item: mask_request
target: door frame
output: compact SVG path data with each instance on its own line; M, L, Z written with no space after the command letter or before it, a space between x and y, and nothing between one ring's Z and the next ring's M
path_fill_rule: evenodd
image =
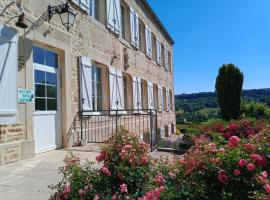
M58 60L58 65L57 69L44 65L36 63L35 64L32 57L32 64L33 70L32 68L33 84L33 95L35 92L35 72L36 68L38 70L43 68L48 69L44 71L55 73L53 72L56 72L57 76L57 111L39 111L35 111L35 102L33 102L33 130L35 130L34 127L34 118L35 114L45 115L48 114L54 114L57 112L57 121L56 140L56 144L47 148L46 147L41 150L37 150L35 146L35 154L38 154L50 151L57 149L62 148L63 141L62 124L63 126L62 119L62 98L61 93L62 95L61 84L61 77L60 73L61 73L60 52L56 51L54 47L50 47L36 43L32 43L32 48L35 46L52 52L57 54ZM35 132L34 135L34 140L36 140L35 136ZM34 99L35 101L35 96Z

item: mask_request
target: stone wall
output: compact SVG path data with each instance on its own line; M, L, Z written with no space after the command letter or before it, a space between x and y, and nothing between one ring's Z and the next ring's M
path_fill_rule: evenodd
M77 14L75 23L69 32L65 30L60 20L59 16L55 15L49 25L46 21L24 37L23 38L24 31L14 26L17 18L10 20L13 16L20 14L14 3L0 19L0 23L17 29L19 37L19 60L20 65L18 71L18 87L30 89L33 89L33 70L32 45L38 45L53 50L58 53L60 59L59 64L61 92L61 131L59 134L62 138L60 146L67 147L69 140L74 134L69 134L74 131L76 137L78 134L76 130L80 128L79 124L74 128L75 117L80 107L80 83L79 60L79 56L86 56L91 57L92 61L105 68L105 66L107 71L113 60L113 66L132 76L138 76L147 81L151 80L155 85L160 84L174 91L174 69L171 73L164 70L164 67L157 65L154 59L149 59L142 50L135 49L131 46L129 41L115 35L108 30L105 22L107 18L103 16L101 21L98 21L89 16L79 8L74 5L72 5ZM33 121L33 116L34 108L33 104L18 104L18 121L21 125L1 126L1 131L6 132L0 135L0 165L12 162L34 154L35 151ZM25 17L31 21L36 22L41 15L46 11L48 5L57 5L62 1L46 0L21 0L25 10ZM148 14L147 10L135 0L122 0L127 6L131 6L138 11L141 21L151 27L153 33L161 39L162 43L168 47L171 52L173 52L173 47L164 36ZM159 113L158 121L158 125L163 127L168 124L175 123L175 114L172 109L170 112L165 112ZM11 0L4 1L0 0L0 11ZM128 55L128 67L125 66L124 59L124 52L126 51ZM105 97L108 99L108 87ZM104 100L107 106L109 105L108 100ZM6 131L13 128L13 132ZM16 127L19 129L15 132ZM27 25L31 26L31 22ZM18 131L21 127L22 131ZM112 59L116 56L115 60Z
M9 164L23 159L28 158L33 156L34 149L30 147L33 146L33 141L26 141L24 137L25 133L24 132L24 126L21 124L15 124L11 125L0 125L0 166L3 165Z

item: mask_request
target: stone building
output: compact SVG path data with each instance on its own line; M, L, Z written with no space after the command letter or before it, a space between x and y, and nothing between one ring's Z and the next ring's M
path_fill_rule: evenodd
M174 133L175 127L174 95L173 40L149 5L146 0L76 0L68 1L70 7L76 15L74 24L68 31L64 24L64 13L60 15L54 15L48 21L48 6L55 6L66 3L62 0L0 0L0 7L0 166L33 156L38 153L79 144L75 142L88 139L79 138L82 128L87 122L80 121L85 115L87 119L98 116L100 121L95 121L99 126L106 115L110 121L116 110L123 115L127 114L136 116L155 111L157 130L162 137ZM20 28L15 25L22 13L24 13L24 20L28 27ZM126 127L128 122L120 123ZM96 134L97 129L90 134Z

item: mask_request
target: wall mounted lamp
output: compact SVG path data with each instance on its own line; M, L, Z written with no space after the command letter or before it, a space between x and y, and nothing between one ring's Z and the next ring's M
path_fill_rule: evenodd
M60 17L61 21L63 25L66 29L68 32L70 29L74 24L75 19L76 15L69 4L68 3L64 3L66 4L63 4L55 6L48 6L48 20L50 21L52 18L54 14L58 14Z

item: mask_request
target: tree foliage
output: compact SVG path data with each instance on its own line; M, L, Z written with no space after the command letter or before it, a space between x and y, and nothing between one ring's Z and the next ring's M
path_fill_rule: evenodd
M176 101L175 100L176 111L176 115L177 123L184 123L184 118L188 122L204 122L210 119L215 118L220 118L220 111L216 93L212 92L200 92L202 93L185 94L175 95ZM242 90L242 97L241 114L245 114L246 117L257 117L265 119L270 119L270 89L254 89L250 90ZM257 108L256 103L261 103L267 106L269 111L269 115L261 115L261 108Z
M241 113L247 117L250 117L258 119L270 119L270 107L266 104L253 101L242 99L241 106Z
M233 64L225 64L220 67L218 75L216 79L216 86L215 86L219 104L220 106L222 117L226 120L235 119L239 116L240 112L241 96L244 77L242 71Z

